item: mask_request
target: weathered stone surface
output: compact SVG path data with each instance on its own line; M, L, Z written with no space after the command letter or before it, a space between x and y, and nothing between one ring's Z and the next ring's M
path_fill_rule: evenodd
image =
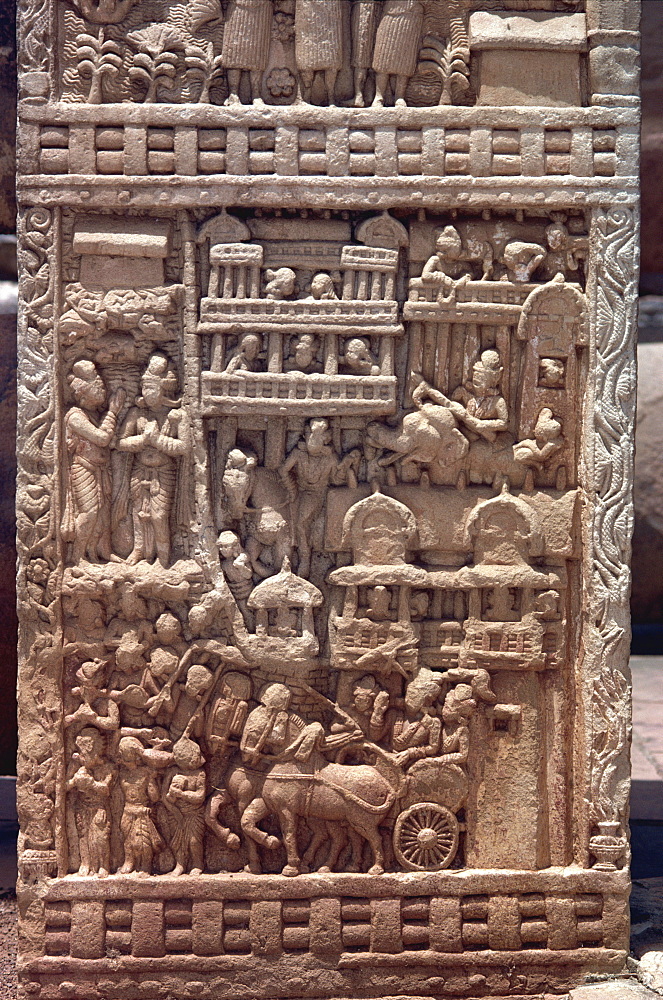
M571 1000L655 1000L657 994L640 983L631 979L619 979L614 981L608 981L575 988L569 994Z
M637 5L629 1L363 0L189 0L23 0L21 7L19 488L21 977L25 995L53 998L285 998L559 995L594 974L622 971L628 948L628 616L637 253Z

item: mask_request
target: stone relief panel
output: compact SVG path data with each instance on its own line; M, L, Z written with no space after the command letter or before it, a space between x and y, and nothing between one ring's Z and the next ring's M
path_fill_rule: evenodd
M628 617L636 215L632 93L607 93L588 56L608 39L632 52L634 26L604 18L606 5L555 0L273 0L77 0L37 8L26 0L22 159L21 469L19 515L21 645L20 872L24 995L58 998L254 997L523 996L563 991L589 973L622 968L627 941ZM503 75L515 58L531 68L530 83ZM564 67L567 89L551 86L554 60Z
M489 23L497 33L505 15L534 11L557 13L560 32L559 48L581 49L573 15L583 11L582 0L546 0L542 3L523 2L491 4L475 0L227 0L197 0L188 4L169 2L165 5L131 0L107 4L75 0L63 6L59 16L67 65L62 80L62 98L96 104L128 99L140 103L164 102L287 105L300 102L354 107L466 105L476 102L479 76L472 74L471 17L474 12L501 11L475 22L477 53L485 42L492 49L495 44L482 38Z
M568 581L578 573L577 452L583 379L587 370L586 223L582 215L459 217L319 213L311 242L310 215L223 211L190 227L199 283L197 374L207 511L214 528L203 565L195 558L192 418L182 404L181 282L164 283L183 260L174 220L63 214L63 265L60 328L63 375L62 590L69 869L78 873L205 870L358 870L436 870L465 863L465 850L479 850L477 803L469 820L468 771L472 744L495 740L499 721L516 737L522 715L522 683L502 682L504 704L492 688L502 672L526 671L535 716L540 713L540 672L560 670L567 649ZM322 798L295 795L308 773ZM341 833L338 816L342 803L357 810ZM191 839L181 843L180 828L190 826ZM99 813L92 841L88 818Z

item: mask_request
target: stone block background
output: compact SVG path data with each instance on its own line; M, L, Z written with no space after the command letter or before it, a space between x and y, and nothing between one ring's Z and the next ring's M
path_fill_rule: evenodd
M642 162L643 192L642 259L639 394L636 471L636 514L633 561L634 573L632 608L637 652L663 654L663 196L663 1L645 0L643 7L642 83L643 111ZM15 144L13 107L16 93L15 0L1 0L0 7L0 220L0 693L0 774L14 773L16 745L15 705L12 699L16 673L15 555L14 536L15 404L15 294L12 282L15 278L14 235L15 227L14 149Z

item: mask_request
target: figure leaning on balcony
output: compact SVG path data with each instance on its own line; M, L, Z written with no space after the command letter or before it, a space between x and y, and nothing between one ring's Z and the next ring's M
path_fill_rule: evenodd
M269 51L272 16L272 0L230 0L224 29L222 49L222 62L227 71L229 94L225 104L240 104L239 90L242 72L247 70L250 80L251 100L255 103L260 102L260 92L262 76L267 65Z
M322 372L322 365L318 360L318 341L314 334L302 333L292 343L289 353L284 362L284 372L299 371L307 374L314 373Z
M262 339L258 334L245 333L232 353L225 369L226 373L232 374L238 372L255 372L264 370L261 361Z
M142 394L128 413L118 441L118 450L131 453L133 457L127 492L126 481L121 492L122 500L128 491L131 502L134 534L133 549L126 560L130 565L145 559L152 562L156 556L164 567L168 567L170 555L170 516L177 492L178 460L190 452L190 435L187 414L178 401L170 397L177 390L177 380L165 355L158 352L151 357L141 382ZM185 490L184 484L180 482L180 493Z

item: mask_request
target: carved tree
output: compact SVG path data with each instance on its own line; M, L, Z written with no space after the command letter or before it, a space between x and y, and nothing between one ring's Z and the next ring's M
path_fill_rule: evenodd
M104 91L104 79L116 77L122 65L122 53L119 44L112 39L104 39L104 28L100 27L98 36L84 33L78 37L77 54L78 62L77 67L78 75L91 81L87 102L91 104L98 104L103 103Z
M592 708L591 791L591 818L594 823L605 822L617 822L622 820L629 794L629 776L622 777L619 773L619 766L630 737L629 684L625 676L615 667L604 669L600 677L594 680ZM611 622L605 634L606 651L612 652L622 639L625 632Z
M185 66L190 76L195 80L201 81L201 88L198 98L198 103L210 103L210 88L223 74L223 67L221 54L214 54L212 41L194 46L187 47L185 54Z
M468 7L467 0L450 0L442 11L434 7L419 55L419 71L422 75L435 76L442 82L442 88L438 102L439 106L462 102L470 87L470 54L467 23Z
M146 88L143 103L156 103L159 86L170 91L174 86L174 80L177 72L178 54L184 47L183 39L179 31L167 25L152 24L144 28L128 33L127 39L136 49L129 72L129 77L132 82Z

